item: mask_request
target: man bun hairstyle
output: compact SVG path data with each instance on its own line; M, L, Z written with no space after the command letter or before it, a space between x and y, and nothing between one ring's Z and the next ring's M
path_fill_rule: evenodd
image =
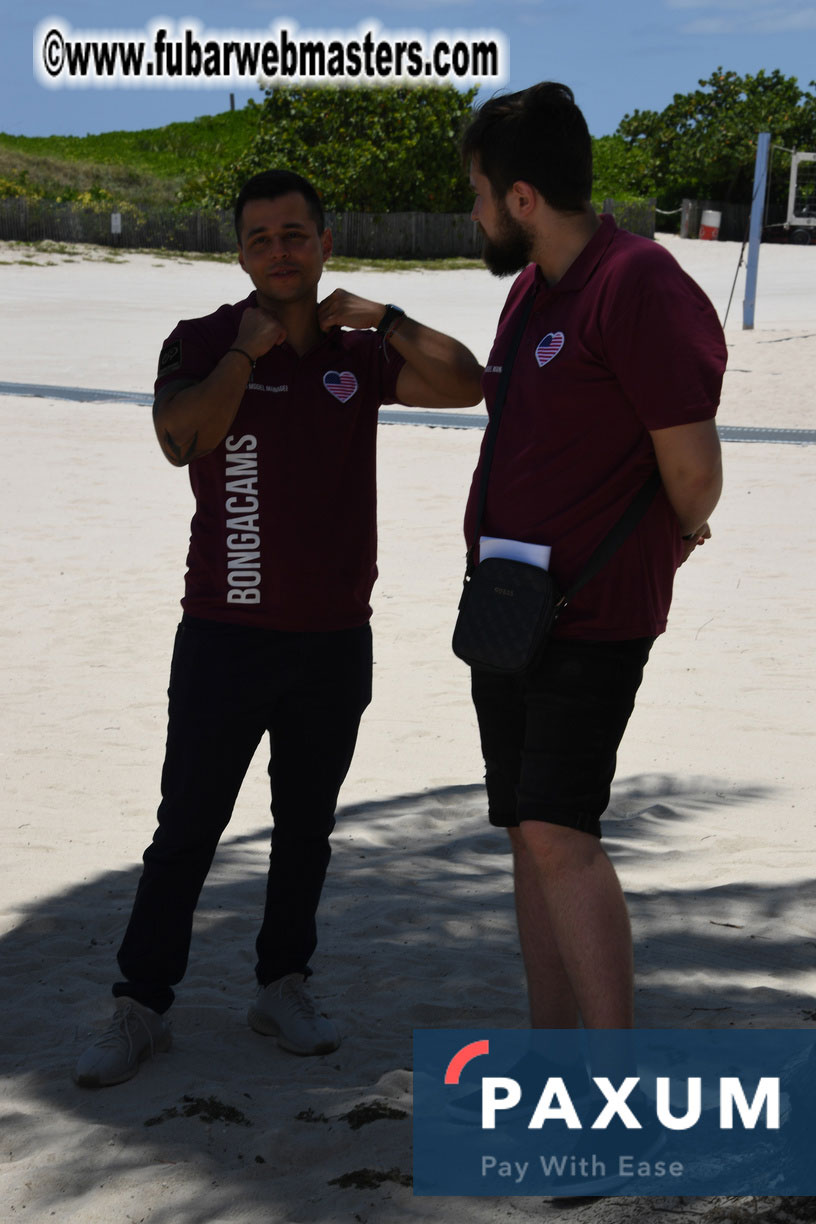
M300 194L306 202L317 227L318 233L322 234L326 227L323 206L315 188L309 181L300 175L289 170L276 169L262 172L254 176L245 183L235 201L234 210L235 229L239 243L241 242L241 222L244 205L250 200L259 199L273 200L283 195L294 193Z
M465 165L475 157L479 171L489 179L494 196L502 200L515 181L528 182L536 188L552 208L565 212L581 211L591 198L592 180L592 142L583 114L575 103L573 92L568 86L555 82L543 82L518 92L490 99L477 109L463 136L462 154Z

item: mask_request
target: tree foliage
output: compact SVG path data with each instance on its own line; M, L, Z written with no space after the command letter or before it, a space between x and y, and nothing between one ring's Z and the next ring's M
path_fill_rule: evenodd
M592 197L596 202L608 198L619 200L626 200L641 197L641 176L638 172L638 163L621 135L615 134L592 139L593 153L593 186Z
M751 201L757 133L770 131L773 143L791 149L816 149L816 94L801 89L795 77L784 77L779 70L743 76L719 67L708 80L699 80L700 89L677 96L662 112L638 111L624 117L617 130L627 146L628 166L642 194L656 194L661 202L678 202L683 196L747 203ZM787 194L787 176L781 175L777 182L780 194ZM775 168L789 167L789 158L775 163Z
M326 208L338 211L392 212L397 211L456 212L471 208L471 194L461 165L458 146L462 127L469 117L476 89L461 94L451 86L406 88L277 88L268 90L260 109L258 133L244 154L223 169L187 182L183 198L203 206L229 207L246 179L263 170L279 167L294 170L314 182Z

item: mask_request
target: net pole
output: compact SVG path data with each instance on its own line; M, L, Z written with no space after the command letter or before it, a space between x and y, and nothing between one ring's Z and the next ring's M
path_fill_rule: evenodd
M757 287L759 252L765 201L765 192L770 142L770 133L764 132L758 134L749 234L749 248L747 264L746 286L743 307L743 330L753 330Z

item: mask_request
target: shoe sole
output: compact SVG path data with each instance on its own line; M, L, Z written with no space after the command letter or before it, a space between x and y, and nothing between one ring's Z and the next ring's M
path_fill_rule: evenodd
M73 1078L75 1083L80 1087L93 1089L116 1085L126 1082L135 1077L142 1063L155 1054L162 1053L169 1051L172 1045L172 1035L168 1032L155 1043L152 1048L147 1047L139 1054L135 1063L125 1074L116 1078L103 1078L99 1075L81 1074L74 1073Z
M341 1040L320 1042L317 1046L307 1048L299 1047L282 1034L276 1022L258 1010L254 1006L250 1006L247 1016L248 1025L257 1033L264 1036L272 1036L276 1038L279 1046L287 1051L303 1056L311 1056L331 1053L338 1048Z

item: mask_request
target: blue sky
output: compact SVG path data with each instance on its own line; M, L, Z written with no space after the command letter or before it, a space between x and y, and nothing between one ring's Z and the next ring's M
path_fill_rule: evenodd
M35 78L33 67L33 30L46 18L56 18L76 31L144 31L156 18L195 19L204 30L253 34L288 16L302 32L341 31L351 34L360 22L373 17L386 34L408 30L441 31L501 30L509 52L508 89L519 89L542 79L563 80L572 87L595 136L613 131L625 113L634 109L662 109L676 92L685 93L721 65L742 74L777 68L798 78L803 89L816 74L816 5L810 0L577 0L349 0L233 0L227 4L203 0L130 0L126 6L105 0L29 0L23 5L4 0L0 60L0 130L23 135L73 134L150 127L228 109L230 86L215 89L45 88ZM261 98L261 91L233 88L239 107L250 96Z

